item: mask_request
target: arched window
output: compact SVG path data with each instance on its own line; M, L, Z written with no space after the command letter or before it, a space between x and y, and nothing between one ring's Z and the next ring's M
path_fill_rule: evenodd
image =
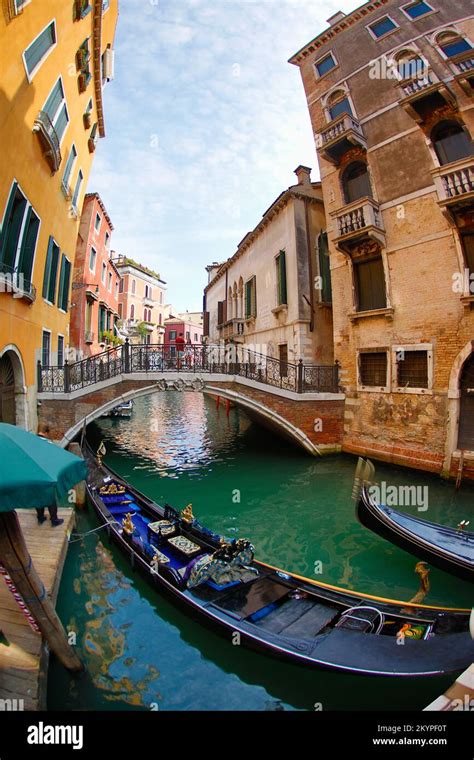
M135 294L136 290L136 281L134 280L132 280L131 289L131 293L134 294Z
M435 126L432 133L431 138L440 164L443 165L457 161L470 156L474 154L474 147L472 141L466 131L460 124L454 121L442 121Z
M400 80L412 79L420 80L428 76L428 64L420 55L413 51L409 50L402 50L395 55L396 67Z
M135 315L135 307L133 303L130 308L130 319L133 320Z
M342 90L337 90L329 96L327 102L328 112L331 120L335 119L345 112L352 116L352 109L347 94Z
M354 161L347 166L342 175L342 181L345 203L348 204L360 198L367 197L372 197L372 192L367 165L362 161Z
M436 42L445 55L449 58L454 57L464 52L471 50L472 48L471 44L464 38L456 32L443 32L436 38Z

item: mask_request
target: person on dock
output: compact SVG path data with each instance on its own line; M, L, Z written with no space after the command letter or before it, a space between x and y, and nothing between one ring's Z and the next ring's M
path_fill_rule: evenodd
M52 528L63 524L64 520L57 517L58 508L56 504L55 504L48 507L48 510L50 517ZM49 427L43 424L39 424L37 436L48 440ZM44 507L40 508L36 508L37 518L39 525L43 524L47 519L45 512L45 508Z

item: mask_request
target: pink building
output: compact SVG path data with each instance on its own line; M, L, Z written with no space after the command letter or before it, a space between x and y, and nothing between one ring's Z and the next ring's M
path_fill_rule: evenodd
M165 330L164 343L170 345L174 345L177 337L181 334L187 344L201 344L203 335L203 325L197 323L197 320L193 321L191 314L188 319L185 315L177 317L171 316L165 322Z

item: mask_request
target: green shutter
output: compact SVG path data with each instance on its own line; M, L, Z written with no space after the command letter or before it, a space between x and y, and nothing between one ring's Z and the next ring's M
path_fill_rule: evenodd
M51 303L55 303L55 298L57 274L59 257L59 248L55 243L53 238L50 236L44 275L43 286L43 297Z
M62 308L63 298L64 284L65 266L65 258L64 253L61 257L61 264L59 281L58 296L57 304L59 308Z
M287 305L287 290L286 267L286 256L285 251L280 251L278 258L278 291L279 305Z
M39 219L30 206L28 210L28 214L25 226L25 232L23 237L17 269L19 273L23 274L25 280L30 283L32 279L33 264L36 246L40 223Z
M251 301L251 281L249 281L245 283L245 314L246 318L250 317L252 312L251 309L252 306Z
M68 300L69 294L70 280L71 264L67 258L65 258L64 265L64 271L63 294L62 308L66 313L68 310Z
M49 284L51 269L52 253L54 241L51 235L49 238L44 273L42 293L43 298L48 298Z
M0 263L3 263L5 259L5 255L4 252L7 244L7 240L10 221L14 201L16 192L18 186L16 182L14 182L7 202L2 229L0 235Z
M60 141L69 120L67 112L66 103L61 108L55 123L55 128L58 139Z
M256 317L257 313L257 304L256 281L256 276L254 276L251 281L251 303L252 307L251 314L252 316Z
M332 291L330 267L330 262L328 246L327 231L321 231L318 237L319 274L322 280L321 300L326 303L332 303Z
M8 203L2 236L2 244L0 256L0 261L9 267L14 268L19 241L21 229L27 204L27 201L18 189L15 183Z
M47 113L52 121L57 112L60 105L64 98L64 94L62 85L60 79L58 79L51 92L44 106L43 110Z
M56 40L55 35L54 22L53 21L30 45L25 51L24 58L27 70L30 75L34 70L55 42Z

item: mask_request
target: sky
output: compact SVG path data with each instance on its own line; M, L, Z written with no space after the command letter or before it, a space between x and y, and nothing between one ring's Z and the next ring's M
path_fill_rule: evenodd
M361 3L353 0L120 0L115 49L115 79L104 88L106 138L99 141L88 191L99 192L114 224L112 248L158 271L168 287L167 299L176 312L201 310L203 289L207 281L205 265L231 257L245 234L255 227L264 212L282 191L297 181L293 171L300 163L313 168L312 180L319 179L314 142L299 69L286 60L328 26L325 20L339 10L349 12Z

